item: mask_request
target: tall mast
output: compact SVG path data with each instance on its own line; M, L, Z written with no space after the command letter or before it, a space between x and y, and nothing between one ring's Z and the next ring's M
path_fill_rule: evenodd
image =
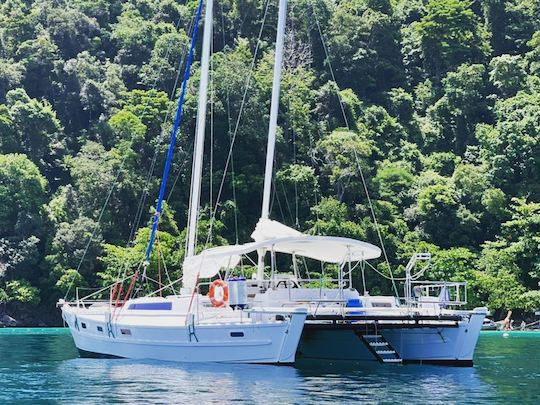
M204 146L206 115L210 51L212 36L213 8L213 0L207 0L205 15L201 65L201 71L198 106L196 130L194 149L194 157L192 171L188 228L188 236L186 257L192 257L195 253L195 249L197 229L197 224L200 199Z
M271 105L266 158L263 198L261 217L263 219L269 218L270 200L271 189L273 173L273 166L275 150L278 111L279 107L280 89L283 57L284 41L287 7L287 0L279 0L279 10L276 43ZM265 252L259 252L258 261L258 270L257 277L260 282L264 279L264 256Z
M261 218L265 219L269 217L270 199L276 138L277 122L277 118L279 106L280 89L282 68L285 29L287 6L287 0L279 0L279 12L276 41L275 58L273 76L273 83L268 137L263 198Z

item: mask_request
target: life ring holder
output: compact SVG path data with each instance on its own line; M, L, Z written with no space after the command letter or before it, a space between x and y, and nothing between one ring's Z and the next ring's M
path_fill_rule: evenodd
M218 279L213 281L210 287L208 295L212 305L217 308L224 307L228 301L229 295L229 290L226 282L220 279ZM221 293L217 292L221 289Z

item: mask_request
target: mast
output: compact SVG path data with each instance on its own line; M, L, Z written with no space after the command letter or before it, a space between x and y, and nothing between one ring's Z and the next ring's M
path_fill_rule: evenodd
M192 172L190 198L188 221L188 238L187 243L186 258L194 255L195 251L197 228L197 224L200 200L204 146L206 115L210 51L212 36L213 10L213 0L207 0L205 15L201 65L201 74L199 92L196 132L194 147L194 158L192 168Z
M261 219L269 219L270 199L273 172L273 166L275 150L277 123L277 118L279 106L280 89L282 68L285 29L287 6L287 0L279 0L279 8L274 67L271 105L269 126L267 148L264 185ZM261 282L264 278L264 258L265 252L259 252L258 261L258 268L257 279Z

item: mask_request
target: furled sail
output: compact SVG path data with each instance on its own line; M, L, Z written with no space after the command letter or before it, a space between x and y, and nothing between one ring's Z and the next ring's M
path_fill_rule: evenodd
M264 241L264 240L295 236L296 237L305 235L300 232L277 221L266 218L260 218L255 228L255 229L251 235L252 239L258 242Z

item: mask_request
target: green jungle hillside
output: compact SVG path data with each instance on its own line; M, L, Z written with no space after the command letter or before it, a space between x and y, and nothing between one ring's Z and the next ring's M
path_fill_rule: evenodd
M381 245L364 186L363 175L394 276L403 277L404 266L413 252L430 251L434 256L426 278L468 281L470 306L486 305L498 316L509 308L527 315L540 306L540 0L291 0L289 6L271 218L313 234L348 236ZM119 273L132 274L142 260L179 93L178 76L184 66L198 0L3 0L0 4L0 303L0 308L27 324L60 322L54 303L75 287L108 285ZM199 247L248 241L260 214L278 5L276 0L218 0L215 4L211 77ZM149 274L157 278L159 250L172 277L180 276L184 250L200 64L194 62L167 195L169 200L160 224L159 245L153 254ZM369 271L368 288L372 294L392 292L390 281ZM382 274L390 274L384 259L374 263ZM200 39L194 60L200 60ZM231 161L226 164L232 142Z

